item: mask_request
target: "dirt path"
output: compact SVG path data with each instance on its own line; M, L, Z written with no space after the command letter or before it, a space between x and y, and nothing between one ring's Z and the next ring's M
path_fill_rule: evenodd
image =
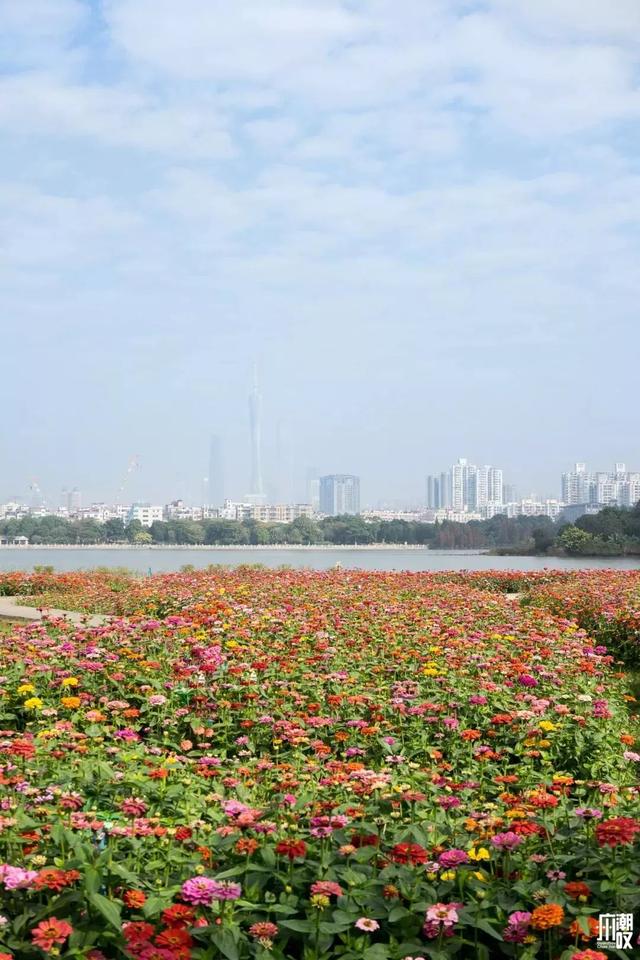
M107 623L111 619L108 615L88 614L51 608L38 609L34 607L21 606L18 602L20 598L10 596L8 597L0 597L0 620L6 620L25 623L30 622L38 622L45 619L58 618L64 618L72 623L88 626L97 626Z

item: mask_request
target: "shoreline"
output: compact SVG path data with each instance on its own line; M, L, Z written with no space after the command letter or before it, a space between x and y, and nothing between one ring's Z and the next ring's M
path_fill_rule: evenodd
M483 555L489 552L484 550L433 550L422 544L270 544L226 544L222 545L206 544L117 544L100 543L98 544L30 544L26 545L0 544L0 551L28 552L35 550L97 550L120 551L142 550L146 551L165 550L220 551L300 551L396 551L401 550L426 552L432 554L452 554Z

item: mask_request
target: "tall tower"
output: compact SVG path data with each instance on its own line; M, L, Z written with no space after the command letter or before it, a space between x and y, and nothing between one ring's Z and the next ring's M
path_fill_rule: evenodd
M253 386L249 398L250 433L251 439L251 464L250 497L258 502L264 500L264 495L261 458L261 410L262 400L258 385L257 367L254 363L253 374Z

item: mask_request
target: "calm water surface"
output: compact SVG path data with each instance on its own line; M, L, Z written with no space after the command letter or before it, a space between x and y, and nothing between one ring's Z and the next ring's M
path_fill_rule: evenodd
M0 548L0 571L29 570L35 565L49 565L60 571L71 571L98 567L126 567L139 573L179 571L186 563L201 569L211 564L234 565L257 563L273 568L285 565L298 568L329 569L339 564L344 568L396 571L485 570L491 569L540 570L545 568L558 569L640 569L640 557L613 558L500 557L468 551L431 551L427 549L407 549L399 548L375 550L358 548L316 549L291 549L247 548L243 549L155 548L106 549L102 548Z

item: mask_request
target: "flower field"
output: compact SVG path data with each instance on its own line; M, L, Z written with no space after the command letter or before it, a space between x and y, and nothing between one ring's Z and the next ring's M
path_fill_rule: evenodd
M89 629L57 620L0 629L0 958L84 957L144 960L283 959L365 960L489 960L500 957L589 960L617 954L595 948L599 913L640 913L640 729L622 660L637 650L640 574L611 572L508 575L277 571L242 568L135 578L120 573L0 575L0 592L32 597L32 604L117 614L109 623Z

